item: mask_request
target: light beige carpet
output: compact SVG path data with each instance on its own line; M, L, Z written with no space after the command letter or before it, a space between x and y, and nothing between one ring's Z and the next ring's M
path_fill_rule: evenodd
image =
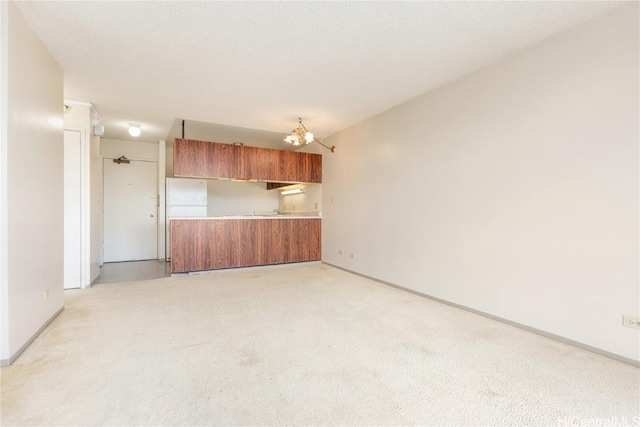
M593 422L640 423L638 368L353 275L320 263L310 263L218 272L214 274L95 286L88 290L66 291L66 309L12 366L2 369L1 425L499 425L602 425Z

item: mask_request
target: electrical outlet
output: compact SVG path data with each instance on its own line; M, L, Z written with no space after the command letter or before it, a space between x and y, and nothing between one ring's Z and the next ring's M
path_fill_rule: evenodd
M343 250L341 249L339 249L338 252L339 255L343 255Z
M297 210L296 209L296 205L294 203L293 205L293 211Z
M47 300L49 298L50 294L50 289L46 289L44 292L44 300Z
M351 259L355 259L356 257L357 256L353 253L351 253L350 256Z
M331 196L331 200L330 198L331 202L331 204L334 204L335 203L335 199L334 196Z
M640 319L630 316L623 315L623 326L629 327L631 328L640 329Z
M314 209L317 210L318 210L318 203L315 203L314 205Z

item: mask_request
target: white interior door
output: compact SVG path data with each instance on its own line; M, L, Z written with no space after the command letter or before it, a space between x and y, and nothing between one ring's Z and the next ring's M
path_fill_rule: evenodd
M157 259L157 201L158 193L157 170L157 162L131 160L129 164L124 163L118 164L111 159L104 159L104 262L112 262Z
M81 219L81 131L65 130L64 135L64 289L80 288L82 283L82 249L81 232L82 228Z

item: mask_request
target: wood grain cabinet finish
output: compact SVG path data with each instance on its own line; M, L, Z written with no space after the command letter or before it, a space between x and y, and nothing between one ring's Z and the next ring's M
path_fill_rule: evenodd
M233 178L247 180L259 180L258 165L258 158L257 160L258 151L258 147L240 146L233 146L234 151L236 169Z
M260 181L278 181L278 177L280 176L281 167L280 162L279 150L274 150L262 148L257 148L257 152L256 156L258 176Z
M322 156L318 154L262 148L176 138L174 145L174 175L178 177L241 179L271 182L298 183L322 183Z
M206 172L207 176L216 177L234 177L238 174L238 169L236 161L235 146L228 144L209 144L207 151L206 163L207 165Z
M268 182L266 187L268 191L269 190L275 189L292 185L293 184L288 183L270 182Z
M298 262L321 260L321 218L307 219L303 218L293 219L277 218L279 219L205 219L171 220L171 272L175 273Z
M308 153L300 153L305 154L308 158L308 167L307 174L308 182L313 183L322 183L322 155L318 154Z
M210 147L206 142L191 140L181 140L180 142L176 141L174 145L174 173L176 176L195 177L202 177L210 174L208 165L209 161L209 157L213 158L213 153L209 154Z

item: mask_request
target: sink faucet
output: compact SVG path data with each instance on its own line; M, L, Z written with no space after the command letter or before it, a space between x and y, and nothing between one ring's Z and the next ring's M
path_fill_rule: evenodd
M274 213L278 215L282 215L283 213L279 210L277 208L273 210Z

